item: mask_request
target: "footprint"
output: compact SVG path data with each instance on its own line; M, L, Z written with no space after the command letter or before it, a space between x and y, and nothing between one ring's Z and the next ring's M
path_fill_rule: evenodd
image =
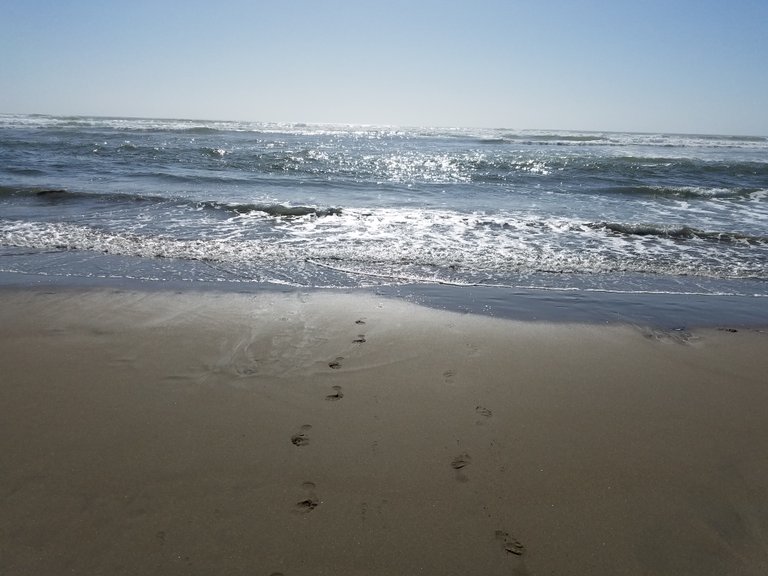
M312 511L321 503L315 494L316 485L311 482L304 482L301 487L307 492L307 497L304 499L296 503L295 510L297 513L306 514Z
M475 411L480 415L486 417L491 417L493 412L489 409L478 405L477 407L476 405Z
M309 444L309 439L303 432L298 434L294 434L291 438L291 442L296 446L305 446Z
M683 345L687 345L693 343L697 338L691 333L682 328L674 328L672 329L648 329L642 330L643 336L648 339L664 342L670 342Z
M259 371L259 361L254 359L246 363L240 364L234 366L234 371L238 376L243 377L251 377L257 375Z
M331 386L334 391L334 393L326 396L325 399L329 401L336 401L341 399L344 395L342 391L342 387L338 385Z
M471 457L467 453L463 453L453 459L451 463L451 467L457 472L455 477L458 482L465 483L469 481L469 478L464 474L463 469L471 463Z
M495 530L495 538L502 543L504 551L513 555L520 556L524 553L525 549L524 545L518 540L505 531L501 530Z
M301 431L291 436L291 440L292 444L299 447L308 445L310 441L309 437L306 434L307 431L311 429L311 425L306 424L301 427Z
M451 383L455 377L457 373L453 370L447 370L442 373L445 383Z
M296 510L300 513L308 513L314 510L319 504L319 501L315 498L312 497L304 499L296 504Z
M366 338L364 334L359 334L357 338L354 341L353 339L353 343L364 343L366 342Z
M471 461L471 457L466 453L462 453L454 459L451 463L451 467L456 470L462 469L469 465Z
M342 357L337 357L336 359L328 364L329 367L333 369L338 369L342 367L341 361L345 359Z

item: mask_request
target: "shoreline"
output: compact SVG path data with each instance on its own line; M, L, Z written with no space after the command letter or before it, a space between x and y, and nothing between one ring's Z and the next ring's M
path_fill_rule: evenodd
M288 294L295 293L357 294L370 295L403 301L434 309L465 314L473 314L516 321L545 322L563 324L627 324L652 328L683 330L718 327L755 328L768 327L768 306L763 305L768 298L760 295L664 292L638 292L591 289L574 289L422 283L383 285L364 287L313 288L269 283L217 281L152 280L126 278L37 275L0 271L0 292L19 290L77 290L84 291L106 289L164 292L246 294L255 295L265 293Z
M526 322L436 310L399 300L360 293L292 292L237 293L58 288L2 289L0 300L2 383L0 387L0 535L4 542L0 570L5 574L169 574L208 573L285 575L338 574L671 574L764 574L768 568L768 487L768 440L767 333L761 329L675 331L616 324Z

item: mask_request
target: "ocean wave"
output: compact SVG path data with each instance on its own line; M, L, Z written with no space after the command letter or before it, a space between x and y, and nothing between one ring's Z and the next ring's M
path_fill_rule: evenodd
M740 175L768 177L768 159L763 161L730 159L724 160L714 160L699 158L668 156L620 155L595 157L586 155L580 157L563 159L570 165L584 171L600 172L609 176L616 174L633 174L642 175L647 173L656 172L669 174L681 171L687 172L700 177L720 174L729 175Z
M721 135L692 135L691 138L707 141L711 141L720 142L720 141L744 143L761 143L768 142L768 137L758 136Z
M199 206L217 209L225 209L240 215L247 215L256 212L279 218L285 218L311 216L324 217L342 215L342 209L335 207L322 208L314 206L299 206L279 204L259 203L230 203L208 202L200 202Z
M684 225L663 225L605 222L585 223L587 227L598 230L606 230L620 235L631 236L654 236L662 238L671 238L681 240L699 239L720 242L734 242L758 245L768 245L768 236L743 234L736 232L729 232L707 231Z
M488 145L506 145L513 144L531 146L601 146L612 147L631 146L643 148L651 148L655 147L677 149L701 148L710 149L768 148L768 137L756 136L702 135L633 133L607 132L603 133L583 132L564 132L554 131L548 132L526 131L515 132L496 130L487 132L476 137L478 143Z
M179 132L193 134L215 134L222 131L222 128L219 128L211 126L184 126L176 128L176 131Z
M481 138L477 141L481 144L503 144L511 142L511 140L507 138L501 137L491 137L489 138Z
M206 147L202 147L201 152L205 155L214 158L222 158L226 155L231 153L231 151L226 150L222 148Z
M32 199L48 203L58 203L75 202L81 200L93 200L105 202L168 202L168 198L160 196L148 196L140 194L117 192L103 193L79 191L74 191L62 188L22 187L16 187L0 186L0 196L6 196Z
M753 188L732 188L720 187L684 186L639 185L633 186L607 186L601 189L597 188L592 191L614 195L662 197L689 199L754 199L764 190Z
M112 203L141 203L168 204L178 207L185 207L192 211L197 209L223 211L229 212L240 216L259 213L278 218L287 218L311 216L320 217L342 215L342 207L324 207L304 205L295 205L276 203L246 203L199 200L171 196L151 195L112 192L108 193L99 193L42 188L24 188L4 187L0 186L0 196L18 196L38 200L48 204L73 202L89 200L107 204Z
M43 176L47 173L44 170L36 168L17 166L6 166L0 169L1 170L10 174L24 176Z
M147 195L127 193L96 193L71 191L63 189L21 189L5 187L0 187L0 198L4 195L17 196L24 196L49 203L62 203L89 200L104 203L140 203L169 204L180 208L185 207L192 211L197 209L223 211L242 216L258 213L277 218L290 218L311 216L316 217L336 216L342 214L342 207L324 207L304 205L295 205L276 203L245 203L213 201L200 201L192 199L154 195Z
M268 201L244 202L122 192L105 192L73 191L61 188L20 188L0 186L0 197L16 197L49 205L83 202L83 210L91 210L95 207L109 211L113 205L152 204L162 209L172 209L177 216L190 221L195 219L195 212L201 210L211 213L221 213L224 218L236 217L244 222L249 218L262 218L280 220L322 219L344 216L327 233L343 236L363 225L371 235L384 231L398 230L405 237L424 230L450 236L465 233L475 233L484 229L502 231L528 238L535 231L543 237L536 241L547 240L547 236L565 231L577 233L589 230L627 237L654 237L681 240L699 240L756 245L768 245L768 236L754 233L755 227L748 233L735 230L707 230L697 223L654 224L614 221L583 221L554 218L522 217L513 213L477 214L431 209L401 209L363 208ZM667 187L642 186L607 188L605 192L611 194L661 196L680 198L727 200L740 199L756 203L763 202L768 196L768 190L737 190L688 187ZM295 222L290 234L303 234L301 222Z
M698 230L692 227L603 222L581 223L566 219L521 219L391 210L333 212L334 218L315 218L317 211L265 205L249 207L255 212L276 220L271 229L262 217L256 222L232 220L217 235L174 237L169 234L131 227L131 221L112 228L71 223L0 220L0 245L47 250L75 250L143 258L173 258L226 264L246 277L255 266L272 270L299 266L309 260L330 263L362 272L393 277L418 275L425 278L491 279L536 273L579 274L637 273L672 276L696 276L725 279L747 278L768 280L765 262L768 239L764 236ZM691 242L684 250L675 245L680 242ZM247 233L258 224L257 235ZM627 242L615 242L616 235Z
M113 232L83 225L67 223L17 222L0 220L0 245L49 250L75 250L144 258L173 258L191 260L246 263L256 261L278 263L287 258L296 258L291 248L268 242L232 242L221 239L202 239L188 240L159 235L153 235L125 232Z
M504 137L511 142L518 142L528 144L553 144L558 145L581 144L610 144L615 142L603 135L585 134L577 134L573 133L569 134L556 133L538 134L533 134L521 133L523 134L508 135Z

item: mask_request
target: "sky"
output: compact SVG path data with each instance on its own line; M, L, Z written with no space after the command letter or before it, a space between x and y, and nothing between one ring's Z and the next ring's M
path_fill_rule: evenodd
M768 135L768 0L370 0L121 0L0 0L0 113L16 113L424 126Z

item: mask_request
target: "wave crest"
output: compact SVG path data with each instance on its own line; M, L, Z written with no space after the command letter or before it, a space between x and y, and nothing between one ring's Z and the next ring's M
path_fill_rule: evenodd
M708 240L720 242L737 242L758 245L768 245L768 236L743 234L736 232L725 232L707 231L684 225L672 226L649 224L601 222L585 224L590 229L603 230L626 236L654 236L664 238L670 238L683 240L696 239Z

